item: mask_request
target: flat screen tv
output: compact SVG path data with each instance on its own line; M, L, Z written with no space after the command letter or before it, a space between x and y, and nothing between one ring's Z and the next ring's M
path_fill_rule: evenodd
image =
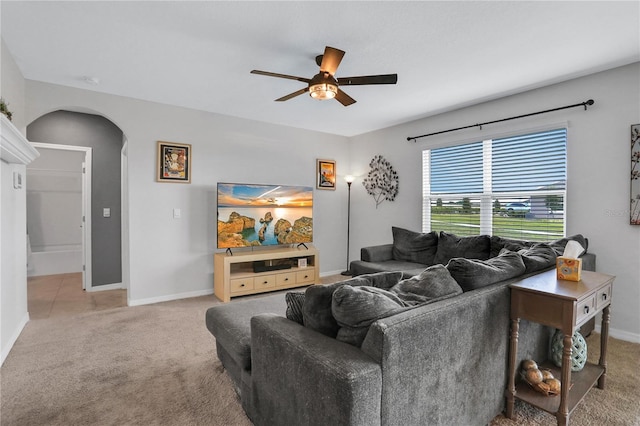
M313 223L312 219L313 201L313 188L306 186L251 184L229 183L217 183L217 248L228 248L301 244L313 242Z

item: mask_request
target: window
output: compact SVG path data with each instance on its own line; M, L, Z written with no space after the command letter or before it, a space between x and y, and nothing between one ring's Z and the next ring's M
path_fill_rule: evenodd
M444 231L462 235L477 235L484 234L537 241L548 241L561 238L565 233L566 161L566 128L554 130L423 151L423 232Z

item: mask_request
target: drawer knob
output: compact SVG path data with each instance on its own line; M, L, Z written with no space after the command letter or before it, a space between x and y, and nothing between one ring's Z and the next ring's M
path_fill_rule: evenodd
M308 278L308 275L305 275L304 277L305 279Z
M245 283L243 283L239 286L242 287L246 286L245 285Z
M284 281L288 281L290 279L286 278L285 277Z
M590 309L589 310L589 306L585 306L584 309L584 313L587 314L588 314Z
M604 293L602 295L602 300L605 301L607 300L607 295L608 294Z
M264 281L263 284L267 284L268 282L269 281Z

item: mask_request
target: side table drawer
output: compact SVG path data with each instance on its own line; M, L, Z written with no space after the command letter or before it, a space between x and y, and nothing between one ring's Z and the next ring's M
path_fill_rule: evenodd
M596 314L597 310L596 305L596 295L594 294L589 297L581 301L578 301L577 305L576 318L575 323L579 324L585 321Z
M276 286L285 286L294 285L296 282L296 276L294 272L278 274L276 274Z
M230 280L230 293L239 292L243 292L248 290L252 290L254 287L254 278L242 278L238 279L234 279Z
M257 290L265 288L268 288L275 287L276 280L274 275L271 275L267 276L263 276L254 278L254 288Z
M605 287L597 292L596 297L596 308L599 309L604 306L605 306L610 303L612 294L612 285L610 284Z

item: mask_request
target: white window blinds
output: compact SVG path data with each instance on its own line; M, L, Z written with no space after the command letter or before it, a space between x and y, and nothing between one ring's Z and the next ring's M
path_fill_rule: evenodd
M566 182L566 128L552 130L423 151L423 231L440 230L463 235L487 234L541 241L551 240L563 236L565 227L564 221Z

